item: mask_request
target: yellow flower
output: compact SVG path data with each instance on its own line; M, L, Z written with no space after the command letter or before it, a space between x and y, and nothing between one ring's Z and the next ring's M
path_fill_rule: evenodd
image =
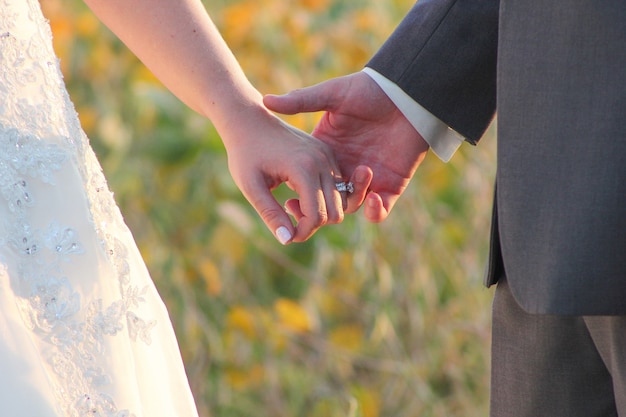
M291 331L298 333L302 333L310 331L312 328L311 320L306 310L299 304L291 300L285 299L280 299L275 302L274 309L278 317L278 324L286 328Z
M253 313L241 306L234 306L229 312L227 318L227 326L232 329L239 330L249 338L251 339L255 337L256 331L255 321Z

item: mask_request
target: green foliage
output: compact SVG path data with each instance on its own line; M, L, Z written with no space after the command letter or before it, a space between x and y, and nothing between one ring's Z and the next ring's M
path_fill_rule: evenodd
M494 165L494 141L491 132L476 149L465 144L448 165L429 155L388 221L376 226L365 222L359 213L340 225L324 229L306 243L283 247L275 241L229 177L224 150L211 124L176 101L78 0L43 0L44 11L50 19L70 94L154 279L169 308L201 415L221 417L256 416L343 417L484 416L487 410L490 294L481 284L488 232ZM359 70L411 6L411 1L353 0L220 0L206 5L250 78L262 92L278 93ZM310 132L318 115L288 117L288 121ZM283 200L287 194L283 188L276 193Z

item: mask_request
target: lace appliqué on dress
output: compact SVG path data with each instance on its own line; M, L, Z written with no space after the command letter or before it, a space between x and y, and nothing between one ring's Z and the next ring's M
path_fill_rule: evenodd
M80 126L76 114L63 85L58 63L52 49L49 27L42 15L36 0L13 1L0 0L0 196L7 206L9 217L0 220L0 247L13 253L17 272L13 282L16 299L26 325L36 336L52 371L51 376L65 416L133 417L129 411L117 409L115 402L103 389L112 381L98 358L114 353L105 351L105 338L118 335L125 327L131 340L151 344L150 330L156 325L155 321L140 318L135 310L142 303L147 289L132 285L126 247L109 230L118 230L123 222L96 159ZM85 300L68 279L68 271L74 261L86 252L74 227L52 220L42 227L32 224L30 213L38 207L45 207L46 201L38 201L37 190L46 187L57 187L55 175L70 163L77 168L82 178L92 223L100 240L101 248L119 281L119 299L107 305L101 299ZM7 270L0 258L0 279L7 279Z
M104 341L105 336L114 336L126 326L131 338L150 344L149 330L157 323L141 319L131 310L144 301L143 296L145 291L131 285L124 246L113 238L113 243L102 242L104 249L110 245L117 248L109 250L108 254L118 275L121 298L105 307L102 300L92 300L83 306L80 294L76 292L64 274L64 270L74 257L85 253L79 237L74 228L52 221L45 230L35 229L29 222L28 210L38 201L28 185L33 181L39 181L51 187L55 187L54 172L60 170L67 157L60 147L47 145L35 137L21 136L12 129L4 129L0 124L0 192L14 216L10 222L5 222L2 244L10 247L16 255L18 268L17 299L26 326L32 330L43 343L43 352L58 380L57 392L68 416L133 416L127 411L117 409L113 400L99 388L111 382L103 368L98 365L97 354L105 354Z

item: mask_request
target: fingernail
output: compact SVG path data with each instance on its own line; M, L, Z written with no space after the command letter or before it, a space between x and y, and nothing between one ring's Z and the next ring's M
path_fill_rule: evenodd
M284 245L292 239L292 236L290 232L286 227L282 226L281 226L276 229L276 230L275 234L280 243Z

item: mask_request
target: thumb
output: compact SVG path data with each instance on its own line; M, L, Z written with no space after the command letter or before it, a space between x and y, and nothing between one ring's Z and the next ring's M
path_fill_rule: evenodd
M333 80L329 80L313 86L295 90L283 95L274 95L270 94L263 97L264 105L269 109L278 113L285 114L293 114L305 112L314 112L330 110L335 99L336 92L332 88Z

